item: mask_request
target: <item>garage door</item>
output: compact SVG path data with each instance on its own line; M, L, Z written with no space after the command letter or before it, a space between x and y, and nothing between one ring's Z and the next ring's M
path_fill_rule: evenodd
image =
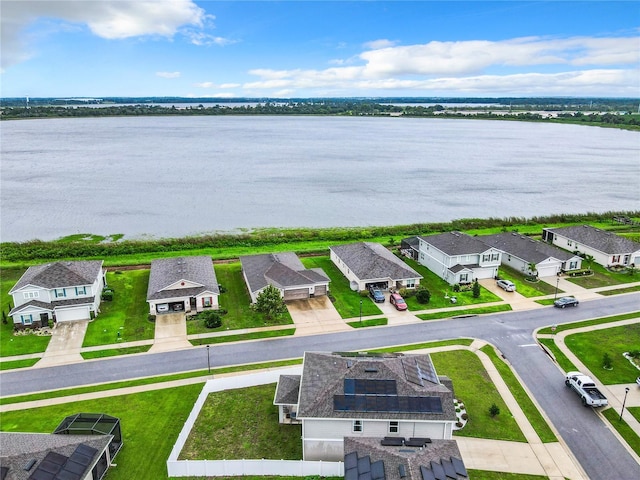
M301 288L298 289L285 290L284 295L284 301L290 300L303 299L309 298L309 288Z
M321 285L323 286L316 286L314 290L314 295L317 296L322 295L326 295L327 291L327 286L325 285Z
M86 320L90 319L89 307L84 306L84 307L73 308L67 309L55 309L55 314L57 322L73 321L78 320Z
M556 275L558 270L558 266L554 265L550 265L548 266L542 266L537 269L538 275L540 277L545 277L554 276Z

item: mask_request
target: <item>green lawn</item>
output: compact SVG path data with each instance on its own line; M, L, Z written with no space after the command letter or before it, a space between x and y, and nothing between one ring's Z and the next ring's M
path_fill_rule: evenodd
M633 324L606 329L568 335L565 339L565 344L585 365L605 385L635 382L639 370L624 357L622 353L634 350L640 350L640 323ZM607 370L601 366L605 352L610 356L613 369Z
M190 343L195 346L213 344L261 339L271 338L294 335L296 330L294 327L289 329L271 330L246 333L242 334L219 336L190 340Z
M387 325L389 320L386 318L375 318L377 319L372 319L360 321L348 322L348 325L354 328L363 328L367 327Z
M464 428L455 432L455 435L472 437L523 442L527 441L477 356L471 352L466 350L431 353L431 355L438 374L447 376L452 380L456 398L464 403L469 416L469 420ZM492 418L489 414L489 408L494 402L500 409L500 414Z
M640 437L624 420L620 420L620 412L612 408L609 408L601 412L624 439L637 455L640 455Z
M282 425L278 423L278 408L273 405L273 397L276 387L276 383L209 394L179 457L180 460L233 459L255 458L296 460L302 458L301 425Z
M548 349L553 355L557 363L560 367L565 373L571 371L577 371L578 369L566 356L560 349L555 342L554 338L538 338L538 341Z
M149 308L146 301L149 273L148 269L107 272L107 283L114 291L114 297L112 301L102 301L100 307L100 313L88 326L82 347L115 344L113 343L153 339L156 325L148 320Z
M534 282L527 280L525 275L523 273L509 267L502 265L499 268L499 274L500 278L507 279L513 282L516 286L517 292L525 297L529 298L547 295L554 294L556 290L556 286L541 280ZM558 289L558 294L563 293L562 289Z
M151 347L151 345L142 345L144 346L127 347L123 348L111 349L97 350L99 351L82 352L81 355L83 359L87 359L104 358L114 356L127 355L140 353L147 352Z
M593 275L581 277L573 277L565 276L566 279L571 282L588 289L634 282L640 280L640 273L632 276L626 273L619 273L613 272L594 262L591 262L591 267ZM587 262L583 260L583 266L588 266Z
M579 328L624 320L635 318L640 318L640 311L628 313L582 321L578 322L561 324L556 325L555 333L559 333L563 331L576 329ZM554 333L551 327L546 327L541 329L536 333L540 334L550 334Z
M635 285L637 286L625 287L616 289L600 291L599 294L605 296L609 296L627 293L631 293L635 292L640 291L640 285Z
M331 260L329 256L315 256L313 257L300 258L306 268L321 268L329 277L331 281L329 285L330 293L334 300L333 305L343 319L350 318L358 318L361 310L363 316L379 315L383 313L370 298L362 298L359 293L351 290L349 281L340 271Z
M431 320L455 317L473 316L482 314L497 313L511 310L511 306L507 304L498 305L460 310L456 310L436 312L425 314L417 314L416 317L422 320Z

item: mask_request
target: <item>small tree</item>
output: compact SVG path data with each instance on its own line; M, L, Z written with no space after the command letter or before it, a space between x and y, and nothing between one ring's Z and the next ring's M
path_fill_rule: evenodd
M497 416L498 414L499 416L500 411L499 407L494 403L489 407L489 413L492 418Z
M604 369L611 370L612 368L612 363L610 355L608 353L604 353L602 362L602 366Z
M286 306L278 289L272 285L268 285L258 296L256 301L255 308L257 311L264 314L267 320L272 320L283 314L286 310Z
M475 279L472 289L472 294L473 298L479 298L481 293L480 285L479 284L477 279Z
M415 296L418 303L422 304L426 304L430 302L431 294L426 288L422 288L417 291Z
M536 277L537 275L537 270L536 263L532 262L529 262L527 266L530 272L530 274L532 277Z
M592 263L595 259L595 257L591 255L585 253L584 258L587 262L588 266L588 269L591 270L591 267Z

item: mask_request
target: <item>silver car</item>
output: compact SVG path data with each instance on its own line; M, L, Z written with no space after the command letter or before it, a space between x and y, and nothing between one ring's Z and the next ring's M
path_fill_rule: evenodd
M498 286L508 292L514 292L516 291L516 287L514 283L510 281L501 279L497 281L497 286Z

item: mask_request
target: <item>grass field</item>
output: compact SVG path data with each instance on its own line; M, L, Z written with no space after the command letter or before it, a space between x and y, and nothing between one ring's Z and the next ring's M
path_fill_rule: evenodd
M516 291L525 297L529 298L547 295L554 294L556 290L555 284L553 285L541 280L534 282L527 280L525 275L521 272L503 265L501 265L499 269L499 274L500 278L511 280L516 286ZM558 294L564 293L560 288Z
M603 411L602 413L624 439L637 455L640 455L640 437L624 420L620 420L619 412L612 408L610 408Z

